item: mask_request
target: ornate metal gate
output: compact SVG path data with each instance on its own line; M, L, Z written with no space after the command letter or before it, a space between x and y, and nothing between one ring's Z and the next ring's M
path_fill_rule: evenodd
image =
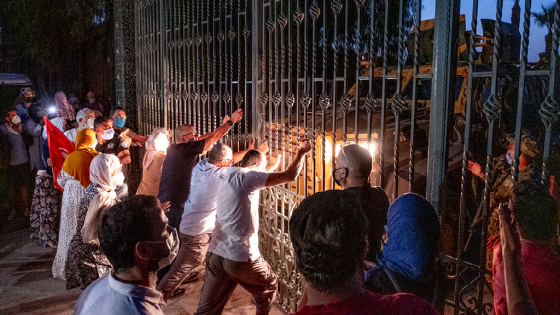
M505 29L519 29L519 18L510 24L501 21L504 0L497 0L496 21L483 21L484 36L479 36L478 0L473 0L471 32L465 32L465 19L460 16L458 0L436 0L436 20L421 21L422 0L207 0L136 0L134 9L136 53L136 87L141 133L150 133L154 127L165 126L172 129L185 122L194 125L201 134L210 131L220 124L223 117L238 108L244 108L245 118L224 140L235 149L247 147L250 137L269 141L271 160L281 156L281 169L289 165L300 139L311 138L313 149L298 180L291 184L265 190L261 196L260 251L279 277L278 303L285 311L294 311L303 291L288 233L288 219L303 197L317 192L335 188L331 175L334 158L343 142L356 142L370 150L375 160L372 182L384 187L391 200L410 190L426 195L440 213L444 228L440 261L445 278L439 282L439 300L458 313L488 313L491 309L491 288L486 279L486 219L489 215L490 177L498 129L516 131L516 149L513 175L517 175L521 129L528 128L542 135L544 147L543 179L548 180L552 128L560 109L556 87L560 0L556 1L549 63L531 64L527 62L531 0L525 0L523 36L506 34ZM470 158L485 161L487 178L483 193L473 191L467 163ZM471 226L471 204L483 204L481 225ZM514 16L519 16L519 1L515 1ZM521 56L509 53L518 49L521 41ZM478 147L488 148L480 154Z

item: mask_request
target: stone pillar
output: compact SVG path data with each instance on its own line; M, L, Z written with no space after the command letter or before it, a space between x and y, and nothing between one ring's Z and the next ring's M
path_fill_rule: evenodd
M138 131L139 121L139 112L136 97L136 79L135 56L135 37L134 0L114 0L114 32L115 76L116 105L124 108L127 113L127 126L133 130Z

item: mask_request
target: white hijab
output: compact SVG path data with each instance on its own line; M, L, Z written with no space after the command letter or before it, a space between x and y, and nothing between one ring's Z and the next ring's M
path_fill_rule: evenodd
M166 128L156 128L150 136L147 141L145 145L146 151L143 162L143 168L146 169L150 166L158 152L162 152L166 154L167 147L169 146L169 141L168 137L169 133Z
M107 154L100 154L93 159L90 166L90 179L92 183L97 184L104 190L101 193L97 194L90 203L83 227L81 231L83 243L98 242L98 230L103 215L106 210L116 203L117 196L114 190L116 187L111 176L112 173L121 166L119 159L115 155Z
M63 133L65 132L64 129L64 123L65 119L62 117L57 117L52 119L49 121ZM43 128L43 138L46 139L47 139L47 129L45 125Z

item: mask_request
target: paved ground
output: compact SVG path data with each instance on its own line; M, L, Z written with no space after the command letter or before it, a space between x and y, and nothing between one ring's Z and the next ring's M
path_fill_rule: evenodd
M76 301L82 291L78 288L70 290L65 290L65 281L52 278L51 267L56 252L52 249L42 247L29 240L27 228L12 231L14 226L25 227L26 219L20 218L9 227L5 226L0 233L0 314L6 315L15 314L28 314L32 315L53 314L71 314ZM170 300L163 310L165 314L192 314L196 309L202 284L204 270L200 266L198 280L185 286L186 292L183 296ZM223 314L234 314L245 315L254 314L255 308L251 301L250 295L243 289L238 287L227 304ZM274 307L271 314L276 315L284 314Z

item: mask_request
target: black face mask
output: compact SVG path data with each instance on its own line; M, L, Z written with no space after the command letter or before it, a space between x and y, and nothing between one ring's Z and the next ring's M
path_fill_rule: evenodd
M32 101L33 97L24 97L24 102L27 103L32 103Z
M334 181L338 186L342 187L342 185L340 181L336 178L336 171L339 169L334 169L332 172L332 177ZM343 168L338 168L341 169Z

